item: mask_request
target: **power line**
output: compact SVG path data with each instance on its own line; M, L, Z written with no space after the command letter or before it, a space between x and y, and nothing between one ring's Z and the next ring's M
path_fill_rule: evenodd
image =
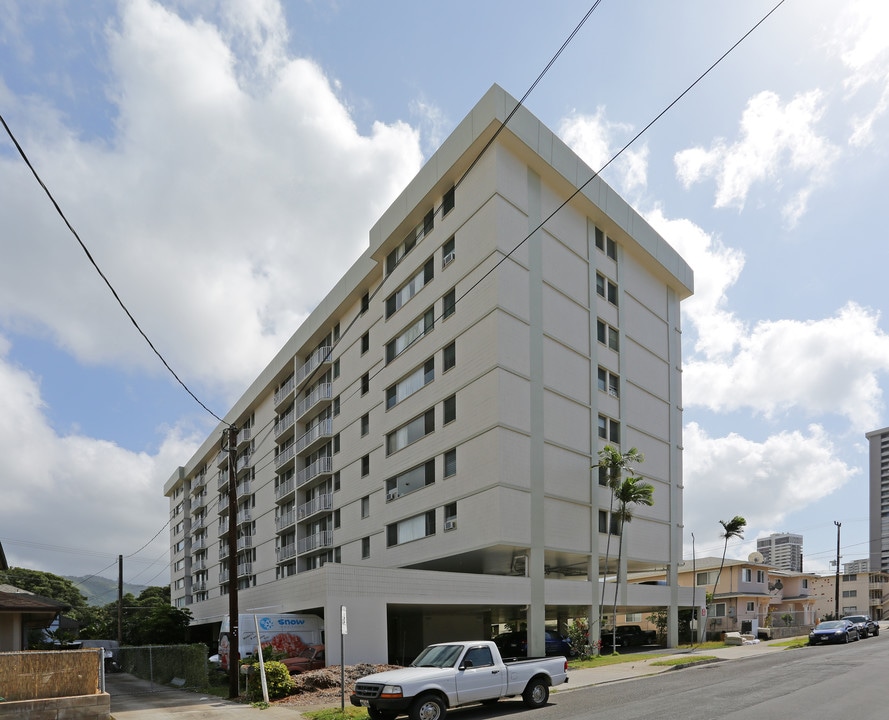
M220 422L225 422L204 404L192 391L177 374L158 350L140 326L104 273L100 268L87 247L62 210L50 191L33 166L2 115L0 113L0 121L19 153L21 157L51 202L55 209L77 241L83 251L118 303L133 325L165 367L180 385L203 409Z

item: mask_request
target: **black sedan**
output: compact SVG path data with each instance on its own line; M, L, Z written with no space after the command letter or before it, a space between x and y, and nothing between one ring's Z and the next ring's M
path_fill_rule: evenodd
M830 643L847 643L851 640L858 641L860 637L858 629L854 623L846 619L823 621L818 625L809 633L808 640L809 645L818 645Z

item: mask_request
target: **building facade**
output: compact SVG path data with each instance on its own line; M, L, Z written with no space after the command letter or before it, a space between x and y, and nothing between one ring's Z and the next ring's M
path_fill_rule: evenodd
M527 624L531 651L542 655L544 626L563 626L574 618L598 618L601 578L614 573L615 537L611 538L610 567L603 567L608 542L610 493L599 481L596 452L607 444L643 451L646 463L636 469L654 486L654 506L638 508L621 541L624 568L669 567L670 585L622 587L621 608L675 608L688 601L674 580L681 557L682 508L680 302L693 292L693 273L679 255L599 177L574 194L594 173L524 107L503 125L518 102L494 85L371 229L369 246L227 414L226 422L239 428L233 454L221 449L222 425L165 483L171 516L171 578L173 603L193 611L195 632L210 641L228 607L228 533L235 533L240 612L311 612L325 617L329 662L340 662L341 609L348 608L345 662L408 662L429 641L488 636L497 624ZM237 513L229 520L229 462L235 464Z
M869 553L870 569L889 574L889 427L865 434L869 444L869 521L870 543Z
M777 568L794 572L802 572L803 537L797 534L787 533L774 533L766 537L757 539L757 551L761 553L765 563Z
M889 574L880 572L849 571L844 565L844 573L840 575L839 616L859 614L869 614L874 620L889 619ZM835 617L834 612L836 605L836 574L817 577L814 581L813 594L816 600L816 608L819 618Z

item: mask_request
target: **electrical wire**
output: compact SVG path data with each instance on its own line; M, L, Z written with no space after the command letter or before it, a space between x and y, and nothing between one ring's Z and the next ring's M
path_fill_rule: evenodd
M89 261L102 279L129 320L164 366L181 386L203 409L220 422L225 422L204 404L184 382L172 368L141 327L123 301L105 274L100 268L87 247L64 213L56 200L31 163L3 116L0 113L0 121L19 153L21 157L49 199L56 211L75 238Z

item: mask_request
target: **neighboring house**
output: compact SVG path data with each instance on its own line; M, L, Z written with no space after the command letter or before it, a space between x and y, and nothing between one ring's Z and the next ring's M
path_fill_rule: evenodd
M760 562L726 559L715 594L708 608L706 628L708 633L734 631L756 634L760 627L807 627L814 624L817 617L812 587L817 575L780 570ZM712 592L720 567L721 557L704 557L692 562L687 560L678 575L679 586L695 587L697 606L703 606L707 593ZM664 573L642 573L631 576L631 582L656 582L664 579Z
M28 648L28 635L31 630L48 628L59 616L64 611L70 609L69 605L25 591L10 585L0 585L0 652L9 651L20 651Z
M852 614L868 614L875 620L889 618L889 574L882 572L846 572L840 575L840 617ZM836 574L815 577L813 584L813 595L816 600L816 611L819 618L833 617L836 600Z
M599 480L597 452L608 444L643 452L647 460L635 470L654 486L654 506L636 509L621 546L622 568L670 567L672 586L621 587L619 606L625 611L688 606L690 595L676 592L675 573L682 556L682 427L680 302L693 293L693 271L663 238L529 111L521 106L504 127L518 101L494 85L371 228L367 248L224 417L239 429L231 455L220 447L221 425L175 470L163 489L169 501L172 603L193 612L192 637L212 643L229 606L230 573L236 575L241 613L257 607L324 617L328 663L339 663L342 608L348 611L348 658L353 662L407 662L431 641L489 636L493 625L528 626L531 654L544 654L544 626L564 627L574 618L598 618L601 576L614 576L618 554L608 490ZM229 516L230 486L237 512Z

